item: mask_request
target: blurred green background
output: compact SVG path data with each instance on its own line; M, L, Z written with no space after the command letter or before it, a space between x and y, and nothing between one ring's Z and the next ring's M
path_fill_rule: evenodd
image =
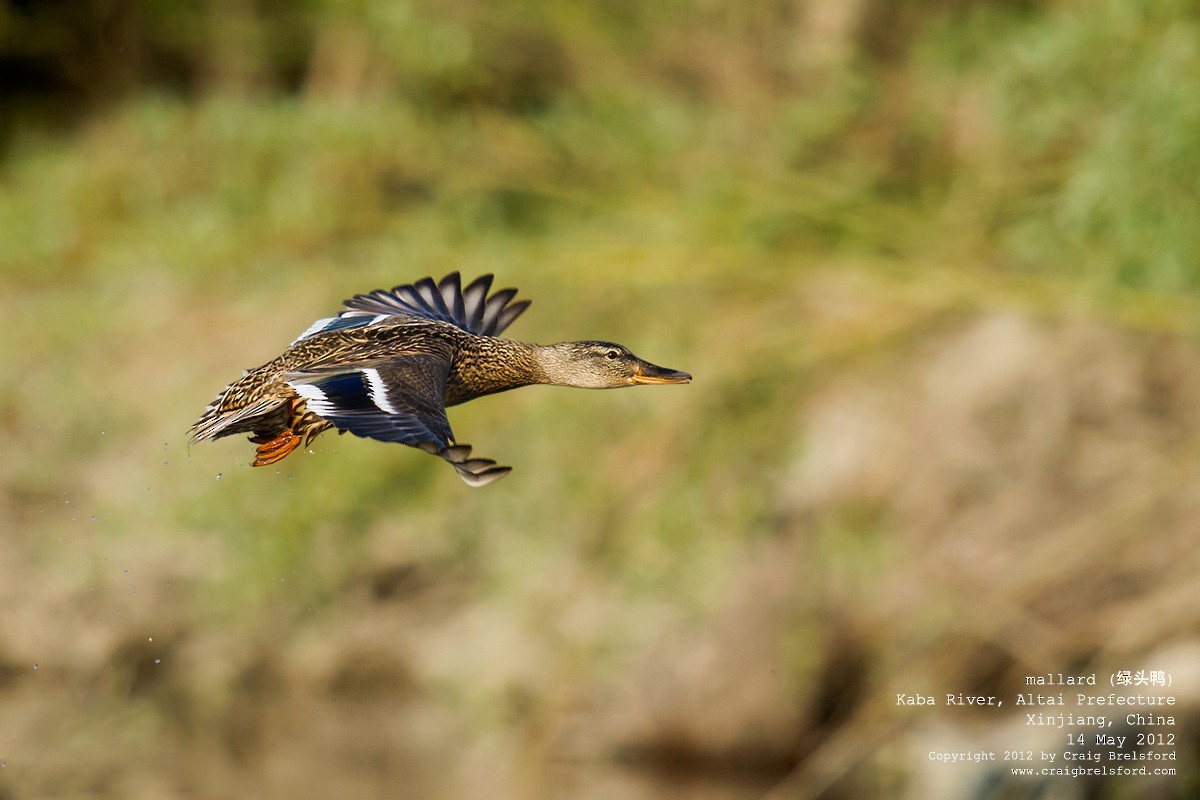
M0 15L0 798L582 798L677 799L935 797L1196 797L1200 698L1200 428L1200 10L1183 0L798 0L362 1L310 0L8 0ZM536 342L602 337L696 377L693 385L601 393L534 387L451 410L457 437L515 470L505 481L476 491L420 452L329 434L273 469L250 470L251 446L235 439L189 447L184 432L219 389L355 293L457 270L520 288L535 304L509 334ZM898 708L896 692L1014 695L1029 674L1111 672L1164 670L1174 677L1178 777L1020 782L996 766L931 764L931 749L1063 749L1064 731L1028 728L1022 709Z

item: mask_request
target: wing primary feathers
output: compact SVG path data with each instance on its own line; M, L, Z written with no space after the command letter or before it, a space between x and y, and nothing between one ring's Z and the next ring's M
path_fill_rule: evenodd
M449 311L450 315L453 319L465 322L467 318L462 290L460 274L457 272L453 272L442 279L439 285L441 299Z
M506 306L516 294L517 290L509 288L495 292L486 302L482 324L482 334L495 336L502 331L503 327L498 325L498 317Z
M524 300L515 303L511 303L500 312L495 323L497 333L501 332L509 326L518 317L524 312L531 302L530 300Z
M417 445L429 453L439 455L452 465L461 478L469 485L473 487L483 486L501 478L511 472L511 467L497 465L494 460L481 458L470 458L472 446L459 444L437 449L436 445L428 442Z
M487 298L487 294L493 279L493 275L487 274L476 279L463 290L464 314L464 320L468 330L477 331L482 331Z
M453 316L443 298L439 288L431 278L426 277L412 285L427 306L442 320L452 320Z
M366 294L358 294L345 301L347 309L331 321L312 326L300 339L339 328L378 324L385 316L411 316L450 323L476 335L497 336L514 321L529 304L528 300L513 302L518 290L510 288L498 290L489 297L488 293L493 283L493 275L487 274L478 277L464 288L459 272L452 272L436 283L429 276L411 284L398 285L390 290L375 290ZM370 315L369 321L339 322L348 317L360 317Z

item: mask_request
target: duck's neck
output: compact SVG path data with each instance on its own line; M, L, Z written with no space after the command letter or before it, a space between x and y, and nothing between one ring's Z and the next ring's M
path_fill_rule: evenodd
M543 353L548 347L514 340L489 337L475 337L471 346L461 349L452 366L447 385L446 406L462 403L477 397L534 384L553 382L543 364Z
M495 393L534 384L545 384L586 388L603 388L607 383L593 381L590 374L579 369L576 343L568 342L543 345L490 337L475 337L470 347L463 348L454 362L447 385L446 406L458 404L483 395Z

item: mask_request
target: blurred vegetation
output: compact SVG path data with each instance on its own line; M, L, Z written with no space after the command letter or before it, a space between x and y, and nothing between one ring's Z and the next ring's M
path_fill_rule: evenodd
M1196 440L1191 419L1200 274L1200 10L1184 0L866 0L483 2L15 0L0 7L0 308L7 325L0 342L0 562L9 567L0 646L0 797L224 796L250 784L263 796L322 797L404 783L400 797L649 797L884 796L923 790L897 751L917 723L884 706L889 691L1008 688L1015 675L1124 664L1195 632L1197 622L1152 590L1185 592ZM492 273L536 302L511 335L536 341L604 337L697 377L689 388L599 394L529 389L452 411L458 437L517 469L504 483L474 492L418 452L329 435L267 474L247 468L248 444L186 445L182 433L218 389L353 293L450 272ZM1147 527L1161 533L1155 556L1128 557ZM1156 621L1140 626L1112 603L1119 597ZM1139 797L1143 786L1114 781L1107 797ZM1170 790L1197 786L1193 759ZM1015 619L1042 633L1013 641ZM1074 552L1098 536L1097 556Z

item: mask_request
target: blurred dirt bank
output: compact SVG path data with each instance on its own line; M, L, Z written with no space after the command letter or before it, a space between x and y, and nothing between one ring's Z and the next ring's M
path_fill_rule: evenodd
M218 797L585 798L1183 798L1195 796L1200 643L1195 557L1200 509L1198 230L1200 19L1188 3L953 2L607 3L301 3L294 12L268 0L155 6L130 3L8 4L0 14L0 66L12 82L0 104L0 630L0 799ZM691 386L596 394L533 387L452 411L457 435L516 468L502 483L472 492L419 452L330 436L271 470L250 470L244 442L187 447L183 431L226 380L267 358L346 295L453 270L491 273L535 302L511 333L535 341L606 337L697 376ZM896 693L1016 696L1030 674L1165 671L1173 676L1177 776L1094 780L1014 778L1002 764L935 764L927 753L957 748L1062 750L1065 730L1030 730L1020 709L907 708Z

